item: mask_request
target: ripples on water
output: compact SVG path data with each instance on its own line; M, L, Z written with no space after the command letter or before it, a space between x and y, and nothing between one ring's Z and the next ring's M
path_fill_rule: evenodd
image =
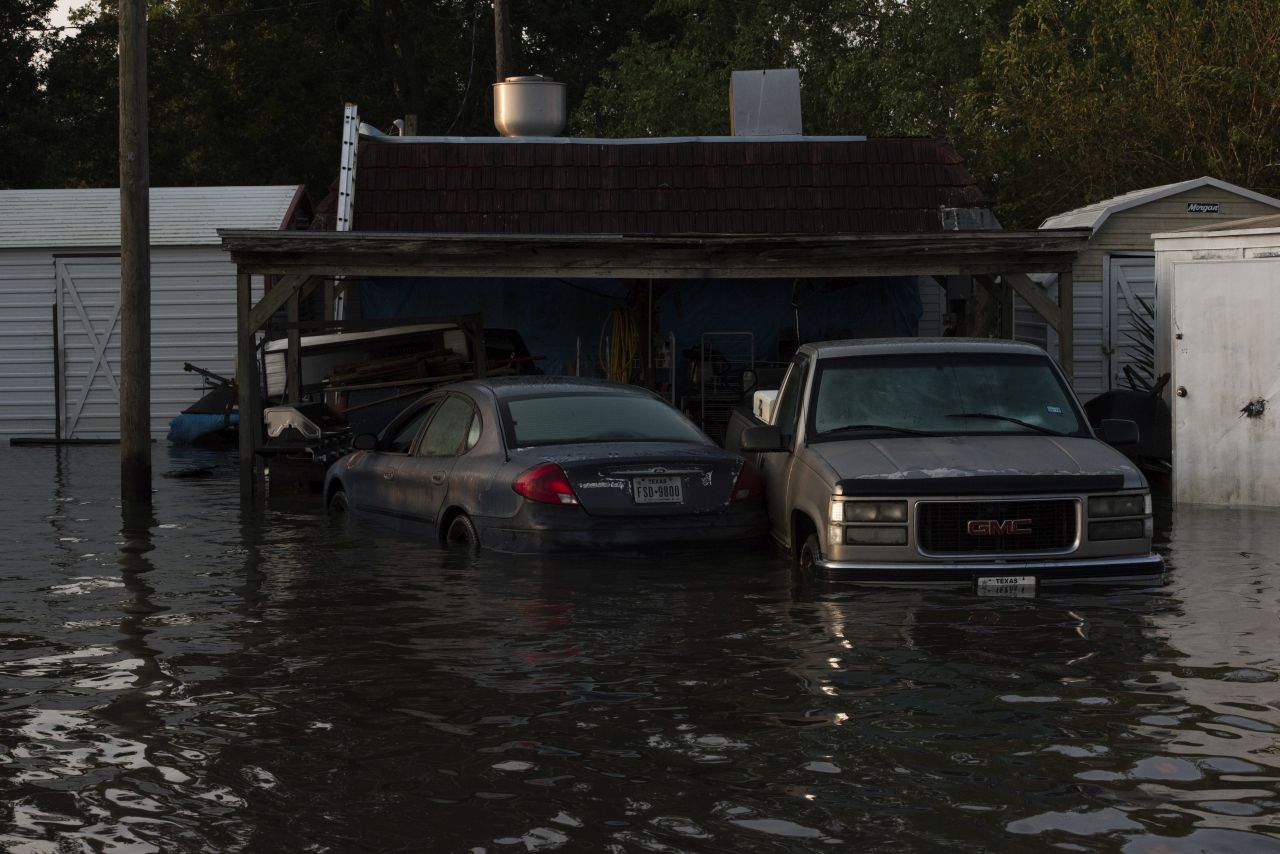
M1169 585L1155 591L1051 594L1035 600L985 600L944 592L793 589L786 563L775 555L547 560L451 554L374 529L345 530L322 522L313 502L279 500L241 511L232 458L157 451L155 516L121 521L115 448L1 449L0 541L0 792L9 814L0 823L0 847L15 852L122 851L680 851L969 850L1280 851L1280 631L1280 512L1180 509L1173 517ZM217 467L216 477L166 480L162 473L198 464Z

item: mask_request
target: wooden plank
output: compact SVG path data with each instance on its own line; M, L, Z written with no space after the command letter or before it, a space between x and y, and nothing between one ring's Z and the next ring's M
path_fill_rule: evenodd
M251 332L256 332L262 328L276 311L285 306L288 301L307 281L307 276L291 276L282 277L263 297L252 309L248 320ZM254 271L241 268L241 272L252 272ZM268 272L285 272L281 270L273 270Z
M252 501L256 482L256 426L261 424L258 396L258 374L254 341L255 329L251 327L252 297L252 278L248 273L240 272L237 276L237 369L238 396L240 484L242 501Z
M408 261L401 258L387 258L374 262L352 263L349 258L329 255L295 259L240 259L240 269L255 272L267 271L305 276L327 276L341 270L341 275L355 277L500 277L612 279L622 278L689 279L808 278L846 278L892 276L964 275L1059 272L1070 265L1069 256L1017 261L1002 256L989 259L933 256L918 258L824 261L820 259L798 259L788 262L766 262L758 258L724 259L678 263L665 258L595 259L589 261L559 261L548 258L532 259L528 264L456 263L431 259Z
M1061 320L1058 330L1059 340L1059 363L1069 382L1073 380L1074 368L1074 294L1073 275L1069 270L1059 273L1058 282L1058 303Z
M152 502L152 479L150 420L151 396L151 312L147 56L147 4L140 0L123 0L119 5L119 126L120 222L120 370L119 409L121 496L128 508L130 502ZM86 394L95 377L92 369L86 381ZM109 378L112 371L108 363L105 368Z
M287 318L291 325L287 333L286 372L286 381L287 401L293 405L301 402L301 334L298 326L300 302L300 288L294 290L287 302Z
M1048 295L1044 289L1024 274L1018 273L1011 273L1003 277L1021 298L1055 330L1059 329L1061 315L1058 307Z
M956 275L1017 272L1056 272L1069 268L1076 253L1086 245L1088 230L1041 232L952 232L917 235L751 236L648 237L615 235L428 235L418 234L221 231L224 246L242 270L325 276L383 275L388 276L501 276L675 278L818 277L892 275Z

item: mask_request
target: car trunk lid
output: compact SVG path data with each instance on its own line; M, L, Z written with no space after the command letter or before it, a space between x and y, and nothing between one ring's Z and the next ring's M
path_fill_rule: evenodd
M610 443L606 449L600 445L578 445L526 449L516 453L530 458L531 464L538 461L555 462L564 471L584 511L593 516L667 516L720 512L728 505L741 462L737 457L714 447L671 443Z

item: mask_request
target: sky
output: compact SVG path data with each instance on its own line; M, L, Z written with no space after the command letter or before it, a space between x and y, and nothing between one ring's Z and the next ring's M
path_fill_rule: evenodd
M72 10L81 6L86 5L86 0L59 0L51 14L50 19L50 27L59 27L67 24L69 15Z

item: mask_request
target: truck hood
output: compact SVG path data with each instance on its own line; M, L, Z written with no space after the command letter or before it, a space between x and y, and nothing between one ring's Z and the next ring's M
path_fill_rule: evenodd
M924 494L961 491L1022 492L1146 488L1145 477L1123 454L1096 439L1034 435L980 436L894 437L823 442L809 445L805 451L850 493L874 491L897 494Z

